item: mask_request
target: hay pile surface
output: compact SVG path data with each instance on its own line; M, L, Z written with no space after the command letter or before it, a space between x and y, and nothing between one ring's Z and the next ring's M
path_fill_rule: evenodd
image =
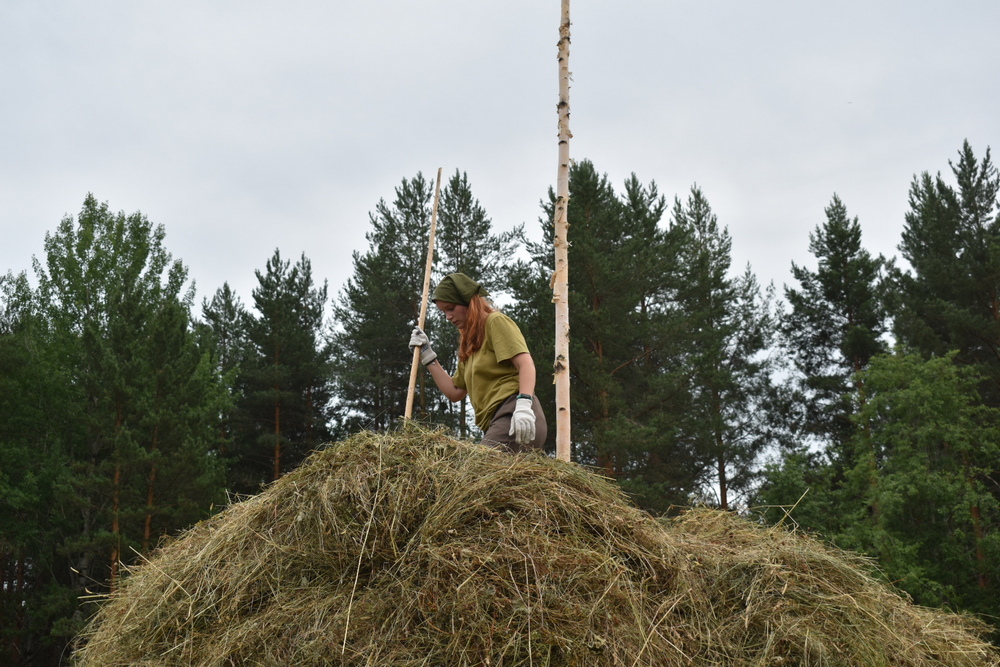
M389 435L361 434L324 450L261 493L192 528L133 571L95 618L75 659L82 665L370 665L374 666L461 665L724 665L769 667L779 665L1000 665L1000 655L981 639L987 627L972 619L915 606L870 576L870 563L786 530L765 529L725 513L695 510L674 521L662 522L633 507L614 484L577 466L534 455L512 455L414 427Z

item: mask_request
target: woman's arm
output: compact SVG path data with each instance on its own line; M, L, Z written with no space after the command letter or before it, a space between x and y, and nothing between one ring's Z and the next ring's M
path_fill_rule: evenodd
M467 395L466 389L456 387L452 378L437 360L435 360L425 367L431 375L440 391L452 402L457 402L463 400Z
M519 393L530 395L534 394L536 379L536 369L530 353L524 352L511 357L511 362L518 371L519 379Z

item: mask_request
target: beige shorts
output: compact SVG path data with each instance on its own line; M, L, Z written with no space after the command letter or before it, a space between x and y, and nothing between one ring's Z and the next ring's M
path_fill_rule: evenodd
M482 439L482 444L506 450L513 453L536 450L541 451L547 436L547 423L537 397L533 397L532 408L535 415L535 438L530 442L522 445L517 443L514 436L509 434L511 425L511 418L516 405L517 395L513 395L498 407L488 428Z

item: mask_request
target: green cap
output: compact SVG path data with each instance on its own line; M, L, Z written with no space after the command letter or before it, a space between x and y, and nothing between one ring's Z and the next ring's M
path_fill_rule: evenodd
M442 301L467 306L473 295L478 294L482 297L488 297L489 293L481 284L461 273L454 273L446 276L442 279L433 292L432 301Z

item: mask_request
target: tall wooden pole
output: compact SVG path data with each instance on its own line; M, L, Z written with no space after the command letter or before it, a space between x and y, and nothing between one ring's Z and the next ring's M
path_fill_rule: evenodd
M558 126L559 147L558 158L557 195L555 208L554 235L555 271L552 278L553 296L556 324L555 343L554 378L556 393L556 455L559 460L571 461L571 420L570 397L568 252L567 230L569 226L568 217L569 191L569 141L572 135L569 129L569 84L570 0L562 0L562 7L558 46L559 80Z
M424 279L422 289L422 297L417 327L424 328L428 303L429 284L432 270L435 241L437 212L439 200L442 168L438 167L430 228L428 248L426 259ZM404 418L408 420L412 417L413 406L415 394L416 380L420 362L420 347L415 347L411 367Z

